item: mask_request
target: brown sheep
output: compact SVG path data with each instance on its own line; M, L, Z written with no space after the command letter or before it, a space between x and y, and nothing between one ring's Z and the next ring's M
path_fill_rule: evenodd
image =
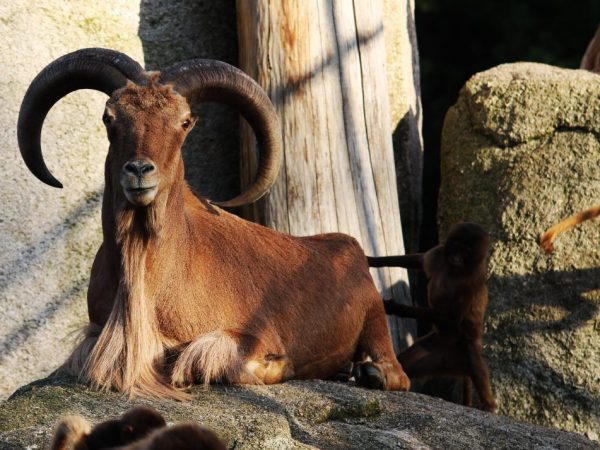
M180 388L198 382L269 384L292 378L330 378L346 361L361 358L357 363L357 384L390 390L408 390L409 382L393 352L382 301L372 280L365 255L354 238L336 233L296 238L244 220L194 195L185 181L181 147L195 120L189 108L195 103L208 100L224 102L238 108L255 132L261 153L255 182L241 195L218 206L238 206L256 201L270 188L277 174L282 156L280 130L274 109L264 91L247 75L226 63L209 60L192 60L176 64L159 73L148 73L124 54L104 49L84 49L61 57L42 70L29 87L22 104L18 124L19 147L26 165L41 181L56 187L63 186L49 173L42 156L39 137L45 116L56 101L76 89L97 89L109 95L103 119L110 144L105 166L105 188L102 207L103 242L94 260L88 292L89 325L83 339L62 368L99 389L114 389L131 395L184 398Z

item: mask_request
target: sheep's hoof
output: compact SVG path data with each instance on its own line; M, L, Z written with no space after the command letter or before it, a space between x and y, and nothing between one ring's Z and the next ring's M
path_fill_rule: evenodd
M352 361L348 361L348 362L338 369L338 370L330 379L331 381L348 382L353 375L353 365Z
M376 389L385 390L385 385L386 383L385 378L379 369L369 362L359 362L354 365L353 374L356 382L358 386L362 386L371 389Z

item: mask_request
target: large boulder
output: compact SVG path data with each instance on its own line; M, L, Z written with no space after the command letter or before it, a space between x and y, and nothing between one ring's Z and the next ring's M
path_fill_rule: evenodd
M388 393L357 388L347 384L317 381L297 381L266 387L224 387L196 388L189 403L149 400L130 402L117 394L95 392L65 380L44 380L21 389L7 401L0 403L0 450L43 448L48 444L54 424L65 414L80 414L94 423L117 416L135 404L149 405L163 413L168 422L195 420L215 430L230 448L240 449L392 449L537 448L572 449L592 449L600 446L579 435L524 424L422 395L407 393Z
M525 421L579 432L598 440L600 425L600 224L589 222L560 236L553 256L541 254L538 237L549 226L574 212L600 202L600 76L582 71L561 69L533 63L520 63L500 66L476 75L467 82L456 103L447 113L442 140L442 181L439 200L440 233L442 238L452 223L463 219L478 222L490 231L493 239L489 268L490 299L486 324L485 353L491 370L493 387L499 402L499 413Z

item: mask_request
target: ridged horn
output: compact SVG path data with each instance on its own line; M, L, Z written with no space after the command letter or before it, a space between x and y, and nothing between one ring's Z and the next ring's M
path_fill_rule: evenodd
M57 101L71 92L80 89L94 89L105 93L110 96L115 90L124 86L130 80L138 84L144 84L146 79L144 70L138 63L126 55L117 51L99 48L89 48L76 51L58 58L43 69L33 80L26 93L21 106L17 125L18 142L22 158L29 169L38 179L51 186L62 188L62 184L49 171L44 161L40 143L42 126L48 112Z
M262 197L274 183L282 163L282 150L281 131L274 107L264 90L250 77L239 69L220 61L200 59L195 59L174 64L161 72L159 82L172 85L176 91L186 98L191 105L201 102L212 101L228 104L239 110L243 116L251 126L256 136L259 147L259 161L254 182L243 192L232 200L214 203L224 207L236 207L251 203Z

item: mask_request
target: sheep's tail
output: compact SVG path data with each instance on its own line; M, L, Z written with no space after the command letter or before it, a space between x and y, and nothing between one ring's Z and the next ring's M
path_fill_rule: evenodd
M596 205L588 209L579 212L554 225L542 234L540 241L540 244L543 250L547 253L552 253L554 249L553 242L559 234L585 221L593 219L599 215L600 215L600 205Z
M171 381L173 385L184 387L189 386L200 381L206 386L211 383L218 382L236 384L263 384L255 375L247 370L244 359L240 354L238 340L230 333L223 330L217 330L200 336L190 343L179 356L173 368Z
M71 415L62 419L55 429L54 435L50 450L68 450L84 445L83 439L91 432L91 426L87 420L80 416L76 415Z

